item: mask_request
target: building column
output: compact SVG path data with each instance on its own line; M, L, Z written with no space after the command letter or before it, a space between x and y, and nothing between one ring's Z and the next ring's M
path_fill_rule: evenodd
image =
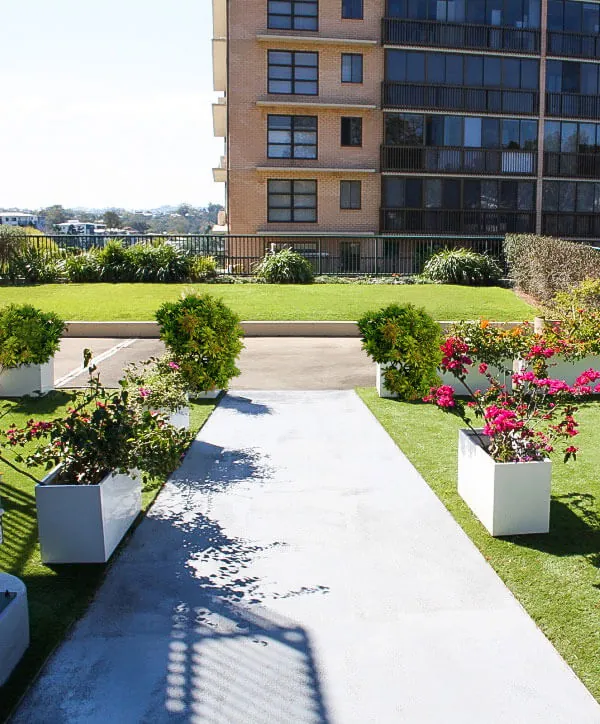
M541 0L540 37L540 62L539 85L539 104L538 127L537 177L536 192L536 234L540 235L542 231L543 174L544 170L544 129L546 97L546 66L547 44L547 26L548 0Z

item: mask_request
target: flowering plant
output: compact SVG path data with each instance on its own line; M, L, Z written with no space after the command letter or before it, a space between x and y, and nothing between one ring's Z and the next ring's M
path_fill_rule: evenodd
M457 415L474 433L482 446L496 462L522 462L543 460L561 442L565 463L579 451L571 442L578 432L574 415L577 411L574 399L600 390L600 384L593 386L600 377L600 372L590 369L578 377L574 385L570 386L563 381L540 376L533 369L536 362L549 361L557 350L536 342L523 355L520 370L512 376L513 391L509 392L490 372L487 363L479 363L479 372L487 378L490 387L484 392L471 390L467 382L468 368L473 364L471 348L463 338L448 337L442 347L443 357L441 367L444 371L449 371L460 381L468 396L467 400L457 398L452 387L448 385L433 388L424 400L432 403L444 411ZM476 429L472 423L471 414L483 422L483 429Z
M167 355L160 358L152 358L140 364L130 364L126 369L123 378L120 382L121 386L129 392L130 398L136 405L144 409L172 412L188 405L187 386L178 364Z
M138 400L123 388L118 391L105 390L94 367L90 366L88 387L76 394L74 403L63 416L47 421L29 420L24 428L20 429L13 424L5 431L4 448L24 447L37 442L34 452L16 454L15 460L29 467L44 466L48 470L60 466L53 484L98 484L110 472L129 473L139 469L145 479L156 476L165 477L177 467L190 441L189 433L175 428L168 424L164 416L141 408L138 403L145 395L138 390ZM84 353L85 367L89 363L91 352L87 349ZM14 468L14 464L1 454L0 460ZM42 482L34 476L25 472L35 482Z
M519 325L508 329L493 324L483 319L479 321L464 321L453 324L446 339L462 339L468 344L470 357L475 361L486 364L502 372L512 372L512 360L521 356L524 351L530 346L533 333L530 323L526 321Z

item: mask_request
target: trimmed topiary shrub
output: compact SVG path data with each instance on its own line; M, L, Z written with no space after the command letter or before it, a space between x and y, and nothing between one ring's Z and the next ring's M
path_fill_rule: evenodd
M273 253L269 252L255 269L256 276L268 283L287 284L300 284L313 283L314 275L310 262L301 255L290 248L285 248Z
M589 278L600 278L600 252L585 243L571 242L556 238L530 235L507 235L504 244L504 250L511 275L519 289L543 302L548 302L559 292L567 292L579 283Z
M444 249L432 255L425 264L423 271L423 277L429 281L445 284L472 285L489 285L497 283L502 276L502 270L499 264L492 258L485 254L480 254L471 250L462 248L458 249Z
M359 319L358 324L362 339L362 347L373 360L382 365L389 365L383 374L386 386L390 392L397 394L404 400L420 399L429 393L431 387L439 384L437 368L441 361L440 343L442 338L440 326L425 310L410 304L402 305L393 304L375 312L368 312Z
M166 302L156 311L156 318L160 326L160 337L165 343L171 355L180 368L181 373L188 384L191 394L226 388L231 378L241 374L235 363L243 347L241 339L243 335L239 319L222 301L211 296L192 293L175 302Z
M58 350L60 345L60 339L65 327L65 322L52 312L44 312L30 305L9 305L0 309L0 370L28 364L44 364L50 360Z

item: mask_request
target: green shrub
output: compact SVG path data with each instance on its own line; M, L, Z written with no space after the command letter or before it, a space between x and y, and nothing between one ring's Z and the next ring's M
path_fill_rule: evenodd
M240 320L221 300L209 296L190 293L177 302L166 302L156 311L156 318L160 326L160 335L173 358L180 367L181 373L186 381L192 394L217 389L226 388L231 378L240 374L235 362L243 347L241 339L243 333L239 324Z
M34 245L31 245L20 251L18 255L12 262L12 267L15 277L28 283L38 284L53 283L61 280L64 276L64 264L63 255L59 253L55 256L52 251L47 251Z
M98 257L99 255L97 249L91 249L90 251L79 254L71 254L67 256L64 263L65 273L69 282L78 283L100 282L100 266Z
M297 252L289 248L285 248L273 253L269 252L255 269L256 276L268 283L287 284L300 284L311 283L314 278L313 270L310 262Z
M18 275L18 270L15 264L20 254L28 248L28 236L25 230L19 227L13 227L5 225L0 225L0 274L5 280L14 281Z
M550 310L559 318L566 318L577 314L579 309L583 312L596 312L600 311L600 279L586 279L570 290L557 293L549 305Z
M105 282L124 282L133 280L134 274L130 261L130 257L120 241L111 239L106 242L104 247L98 250L97 255L100 281Z
M58 350L60 345L60 339L65 327L64 321L55 314L44 312L30 305L9 305L0 309L0 369L16 367L27 364L43 364L49 361Z
M181 282L189 277L190 269L190 258L183 252L164 242L157 242L150 244L143 243L134 245L126 249L126 256L128 260L130 269L133 273L132 281L143 282Z
M511 274L518 288L542 302L549 302L558 292L568 292L576 285L588 278L600 278L600 252L583 243L569 242L558 238L530 235L507 235L504 244L504 250Z
M441 330L439 325L422 309L410 304L402 305L392 304L376 312L368 312L359 319L358 324L362 339L362 347L375 362L384 365L389 365L383 374L386 386L390 391L399 395L401 399L408 400L420 399L429 392L431 386L439 384L436 371L441 359Z
M197 256L192 258L190 266L190 277L192 281L197 282L205 281L208 279L214 279L217 275L217 263L213 256Z
M173 412L188 405L187 392L187 386L178 366L167 354L166 355L160 358L153 358L138 364L132 363L125 369L123 378L120 383L129 393L129 399L133 405L145 409ZM143 397L139 394L143 390Z
M423 277L433 282L445 284L474 285L490 285L498 282L502 275L502 269L494 259L485 254L480 254L468 249L461 248L459 249L446 249L436 252L425 264L423 271Z

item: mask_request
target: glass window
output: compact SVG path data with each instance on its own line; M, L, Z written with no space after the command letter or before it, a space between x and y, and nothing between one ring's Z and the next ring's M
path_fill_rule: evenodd
M478 180L465 180L463 190L463 202L464 208L468 210L479 209L481 205L481 182Z
M520 122L521 131L520 146L522 150L535 150L537 147L537 140L538 126L537 121L524 121L526 120Z
M441 179L428 179L424 181L424 208L437 209L442 207L442 183Z
M361 209L361 181L340 181L340 209Z
M582 28L584 33L593 33L597 34L600 30L600 5L597 3L583 3L582 14Z
M273 51L268 51L268 93L318 95L318 53Z
M546 121L544 131L544 150L550 152L560 152L560 141L561 137L560 122L556 121Z
M407 208L417 209L422 208L422 179L407 178L405 182L405 204Z
M467 0L466 21L473 24L485 24L485 14L486 6L485 0Z
M481 209L498 209L498 182L494 180L481 182Z
M483 56L466 55L465 58L465 77L464 81L466 86L472 86L479 87L483 85Z
M563 28L563 4L562 0L549 0L548 5L548 30L553 31L561 31Z
M315 222L317 218L317 181L286 180L268 180L268 222Z
M426 19L427 13L427 9L425 0L407 0L408 18L412 19L421 20Z
M539 86L539 64L537 60L522 59L520 62L521 66L521 88L526 89L537 89Z
M577 190L576 211L581 212L593 212L594 208L595 184L591 183L577 183Z
M584 94L596 95L598 86L598 67L596 64L586 63L580 63L580 92Z
M578 148L579 152L589 152L594 150L596 144L595 140L596 132L596 128L595 124L583 123L579 123L579 141Z
M551 181L543 181L543 201L542 206L544 211L558 211L559 182Z
M390 145L400 145L417 146L423 144L424 121L423 116L415 114L385 114L385 144Z
M492 56L486 56L484 59L484 85L493 87L501 85L502 75L502 69L501 58Z
M463 85L463 56L457 55L452 55L448 54L446 57L446 76L445 80L448 85Z
M502 83L503 87L508 88L520 88L520 67L521 65L520 60L511 58L504 58L502 64L502 76L503 74Z
M431 116L426 118L426 146L443 146L444 142L444 116Z
M474 117L466 117L464 120L464 147L479 148L482 146L482 119Z
M341 59L341 81L349 83L363 83L363 58L362 54L342 54Z
M482 118L482 144L484 148L500 148L499 120L495 118Z
M486 23L492 25L503 25L503 0L487 0L486 5Z
M550 92L561 92L562 86L562 61L548 60L546 64L546 89Z
M391 176L383 176L383 197L384 207L391 208L401 208L405 206L405 179Z
M540 28L540 18L541 14L540 9L540 0L525 0L524 4L526 9L526 13L523 20L523 27Z
M518 189L517 206L518 210L528 211L532 211L535 209L534 196L534 190L535 184L532 182L520 181L518 184Z
M425 54L420 52L412 52L407 60L408 60L406 70L406 77L407 81L421 83L425 81Z
M317 116L298 116L268 115L268 158L317 158Z
M563 122L561 125L561 152L565 153L568 152L576 152L577 148L577 123L571 123Z
M407 0L388 0L387 5L387 11L386 13L387 17L402 18L407 18Z
M520 149L520 124L518 120L514 120L504 119L502 122L502 147L505 149Z
M318 30L318 0L269 0L268 5L268 28L275 29Z
M385 80L402 82L406 80L406 52L401 50L387 49L385 57Z
M579 92L580 86L580 63L565 61L562 64L562 91L567 92Z
M500 181L500 208L508 210L516 210L517 206L518 188L518 181Z
M363 0L342 0L342 19L363 19Z
M427 59L427 82L432 83L445 83L445 55L438 53L429 53Z
M362 117L341 117L341 146L353 146L355 147L362 146Z
M462 146L462 131L463 119L459 116L446 116L444 119L444 146L453 146L458 147Z
M442 184L442 207L445 209L460 209L461 205L460 201L461 197L461 181L457 179L443 179Z
M560 182L558 205L558 210L561 212L572 212L575 210L576 190L576 182Z
M568 1L564 3L564 12L563 29L568 32L581 32L581 2L572 2Z

